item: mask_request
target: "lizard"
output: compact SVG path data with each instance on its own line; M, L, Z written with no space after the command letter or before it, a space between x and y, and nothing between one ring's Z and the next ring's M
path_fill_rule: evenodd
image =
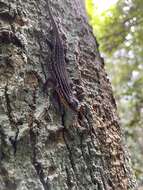
M68 76L66 68L66 64L64 52L64 48L60 34L58 28L57 24L52 14L52 12L49 4L49 0L47 2L47 7L49 14L50 19L51 21L53 38L51 43L50 41L50 45L52 49L52 63L50 64L51 68L51 72L53 80L56 85L55 89L58 95L61 102L64 106L69 108L76 112L78 111L79 107L79 102L75 96L74 95L72 91ZM45 83L46 87L48 83L48 78Z

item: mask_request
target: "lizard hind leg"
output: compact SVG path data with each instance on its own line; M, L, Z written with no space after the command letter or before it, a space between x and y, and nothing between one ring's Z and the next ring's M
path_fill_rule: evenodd
M65 122L64 121L65 117L64 119L65 115L65 108L62 102L61 101L59 96L57 92L56 91L55 89L52 94L52 100L51 100L53 103L54 108L59 116L61 117L61 123L64 127L65 123L64 125Z
M52 42L49 38L46 38L46 42L50 48L52 51L54 47L54 46Z

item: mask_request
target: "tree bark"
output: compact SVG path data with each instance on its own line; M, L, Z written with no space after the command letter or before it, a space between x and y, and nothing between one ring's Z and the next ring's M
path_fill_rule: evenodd
M75 0L60 0L50 1L50 5L64 43L66 51L66 65L71 82L76 96L82 106L82 111L84 117L78 115L68 108L64 108L66 111L63 118L53 87L45 93L43 90L43 84L50 75L49 66L51 58L51 52L46 40L52 37L50 25L50 20L46 5L46 0L39 1L35 0L26 1L0 0L0 24L1 28L0 37L0 98L0 189L5 190L111 190L118 190L135 189L136 183L131 169L128 152L123 141L123 137L117 114L116 106L112 91L110 82L104 69L104 62L98 50L98 45L90 27L86 16L83 1Z

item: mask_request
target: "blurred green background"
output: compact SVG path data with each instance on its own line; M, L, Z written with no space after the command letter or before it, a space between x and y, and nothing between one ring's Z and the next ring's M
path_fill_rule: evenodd
M111 81L114 93L118 107L118 112L121 120L121 124L124 129L126 141L130 150L133 167L139 185L143 185L143 120L143 0L86 0L86 8L88 13L90 24L92 25L94 33L100 45L100 51L105 60L106 71L107 71Z

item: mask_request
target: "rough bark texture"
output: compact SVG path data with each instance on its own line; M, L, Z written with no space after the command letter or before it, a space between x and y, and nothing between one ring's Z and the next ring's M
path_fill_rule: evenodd
M111 86L104 68L104 62L99 53L97 43L90 27L88 24L84 8L83 3L78 0L55 0L50 2L53 14L59 27L61 34L63 34L63 40L67 49L66 54L66 59L69 76L73 83L73 87L77 97L83 106L83 112L85 116L80 118L80 122L72 111L67 109L63 118L53 89L49 90L47 94L43 92L43 84L50 75L48 68L50 62L51 52L46 42L46 38L51 38L50 27L50 21L46 6L45 0L21 0L17 1L13 0L0 1L0 24L2 31L6 31L0 34L1 45L0 46L0 189L3 190L118 190L135 189L135 181L130 166L129 157L122 139L122 134L117 115L116 107L112 92ZM12 32L9 36L6 34L7 29Z

